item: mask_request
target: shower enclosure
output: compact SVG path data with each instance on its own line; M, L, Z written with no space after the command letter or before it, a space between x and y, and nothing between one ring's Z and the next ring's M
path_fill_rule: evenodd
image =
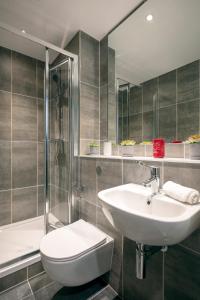
M78 160L79 138L78 74L78 60L77 56L53 45L1 23L0 25L0 112L1 116L0 129L0 151L1 155L0 168L0 242L1 246L0 259L0 277L4 276L29 265L39 260L39 246L42 236L48 231L70 223L75 220L76 208L76 200L73 192L78 183Z

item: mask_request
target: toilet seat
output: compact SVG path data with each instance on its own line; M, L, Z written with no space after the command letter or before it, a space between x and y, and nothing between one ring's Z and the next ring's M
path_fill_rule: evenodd
M107 235L105 234L94 226L85 221L81 219L71 224L55 230L49 233L45 236L43 238L40 245L40 250L42 254L50 260L57 261L68 261L76 259L106 243Z

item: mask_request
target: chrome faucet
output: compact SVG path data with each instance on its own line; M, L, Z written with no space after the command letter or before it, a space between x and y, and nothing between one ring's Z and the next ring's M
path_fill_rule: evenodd
M145 187L150 187L152 192L151 197L151 198L155 195L159 193L160 187L160 168L155 166L148 165L140 161L137 161L137 163L141 166L143 166L149 168L151 172L151 177L142 183Z

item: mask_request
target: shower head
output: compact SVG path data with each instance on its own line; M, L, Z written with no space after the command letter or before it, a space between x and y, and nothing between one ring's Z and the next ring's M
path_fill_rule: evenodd
M52 77L52 78L57 84L59 81L59 75L56 73L54 73Z

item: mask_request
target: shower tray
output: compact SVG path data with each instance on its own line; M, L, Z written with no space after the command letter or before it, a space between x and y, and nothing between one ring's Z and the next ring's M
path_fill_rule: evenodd
M14 223L0 227L0 242L1 246L0 257L0 268L4 267L11 263L15 262L20 259L25 258L32 253L38 253L40 241L44 234L44 218L45 217L42 216Z

